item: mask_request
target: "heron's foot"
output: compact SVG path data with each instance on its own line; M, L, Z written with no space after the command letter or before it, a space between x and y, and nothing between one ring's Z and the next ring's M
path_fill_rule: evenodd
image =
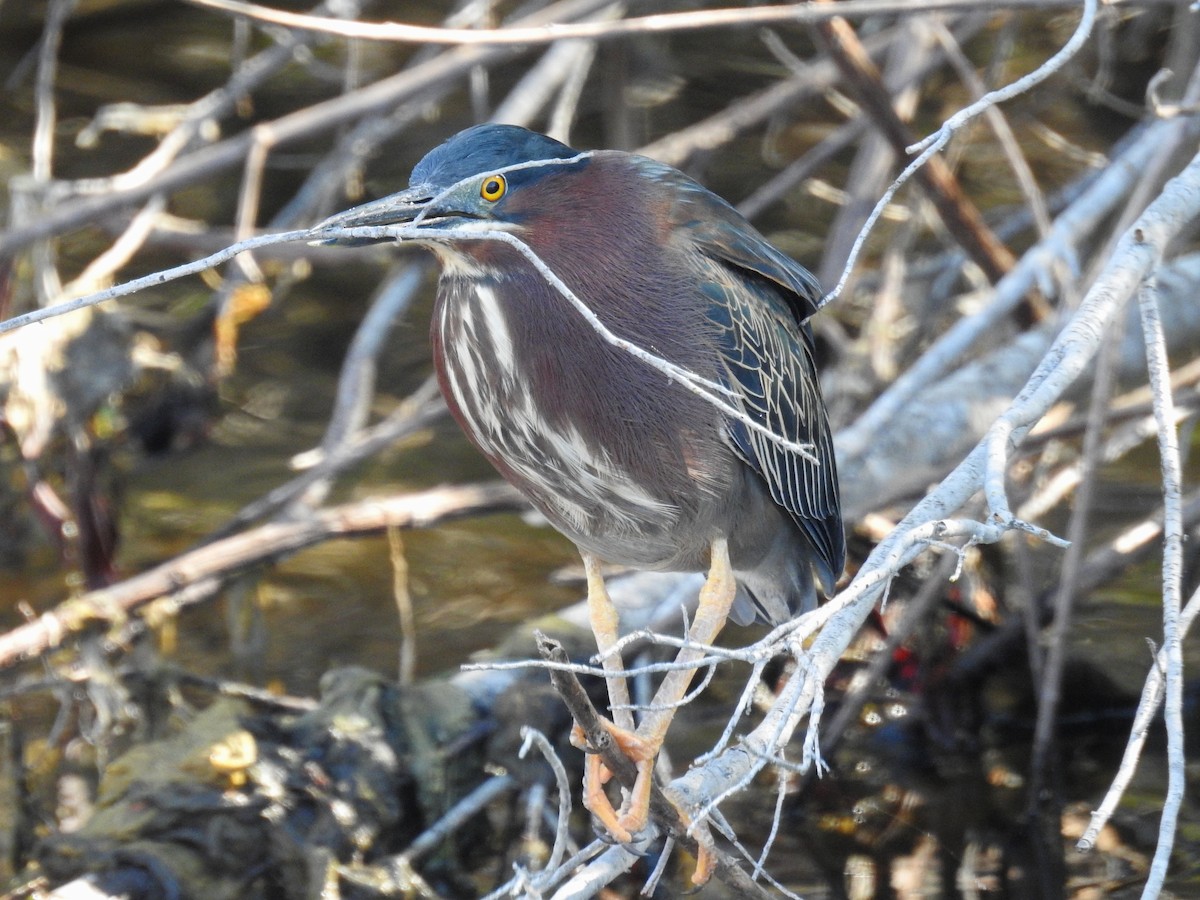
M688 832L694 833L697 847L695 866L691 878L694 885L700 887L708 883L715 871L718 859L712 837L706 823L696 823L684 810L684 805L668 792L668 797L678 812Z
M584 805L612 836L620 842L628 842L647 825L649 814L649 802L654 773L654 764L662 742L650 743L635 733L619 727L607 720L602 720L604 727L616 743L621 752L635 764L637 772L635 782L628 798L619 811L614 808L604 789L613 774L588 744L582 730L576 725L572 731L571 743L588 753L585 763L583 798Z
M711 879L716 867L716 856L711 850L701 843L698 850L695 867L692 877L692 882L698 887L704 886Z
M571 733L571 744L586 751L583 796L584 806L616 841L628 843L646 826L649 818L649 805L655 765L662 741L649 740L602 719L605 729L612 737L623 754L636 764L637 774L633 788L620 811L614 808L604 788L612 777L612 772L588 744L582 730L576 724ZM716 866L716 856L710 847L711 839L706 830L697 837L698 848L692 882L701 887L710 880ZM691 822L681 805L672 800L683 822L690 827Z

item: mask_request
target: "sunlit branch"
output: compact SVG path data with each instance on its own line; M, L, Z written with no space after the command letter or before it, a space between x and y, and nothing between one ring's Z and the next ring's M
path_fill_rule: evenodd
M506 27L491 29L448 28L392 22L356 22L296 13L239 0L186 0L193 4L280 26L357 39L427 44L472 45L535 45L566 39L612 39L633 34L667 33L723 27L759 27L770 24L794 22L805 23L824 21L836 16L851 18L912 13L913 7L907 0L841 0L835 8L812 3L720 9L633 17L615 22L556 24L534 27ZM1001 9L1072 7L1078 5L1078 0L1005 0L1001 4L985 0L922 0L921 13L986 11L991 14Z

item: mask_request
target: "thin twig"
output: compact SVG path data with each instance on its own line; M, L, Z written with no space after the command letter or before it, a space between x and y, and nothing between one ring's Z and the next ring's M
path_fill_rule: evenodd
M13 317L0 323L1 334L54 317L142 291L147 288L161 285L185 276L205 271L231 259L240 253L259 246L306 240L311 234L307 231L294 231L260 236L243 240L199 260L187 263L116 285L107 289Z
M485 781L457 802L410 843L403 853L389 859L382 860L379 865L392 870L403 872L418 860L432 852L458 829L475 819L484 808L496 798L517 788L519 784L509 775L495 775Z
M115 272L129 262L142 247L154 231L166 207L166 197L159 194L151 197L133 217L123 232L110 247L98 256L74 279L63 287L63 296L76 296L96 290L101 285L109 282Z
M909 152L919 152L918 156L912 161L880 199L864 226L859 239L851 251L842 275L837 284L821 302L822 306L839 296L875 223L899 188L945 145L955 133L987 108L1028 91L1060 69L1084 46L1094 24L1098 0L1084 0L1083 13L1079 24L1069 40L1058 52L1034 71L1002 88L993 91L948 118L939 130L914 146L905 149Z
M317 31L342 37L427 44L482 45L515 44L526 45L547 43L567 38L611 39L631 34L664 33L720 27L743 27L785 22L820 22L834 15L852 17L885 16L912 12L912 4L906 0L841 0L835 12L805 3L791 5L707 10L698 12L663 14L628 19L610 24L548 25L540 28L458 29L432 27L395 23L346 22L284 11L239 0L186 0L190 3L292 28ZM978 0L922 0L921 12L937 12L1033 8L1069 7L1077 5L1077 0L1007 0L1000 4Z
M393 576L393 593L398 613L400 643L397 682L403 686L414 684L417 663L416 627L409 581L409 569L400 528L390 524L386 530Z
M1013 171L1026 202L1026 206L1031 213L1040 239L1046 237L1051 227L1051 222L1045 196L1038 185L1030 165L1005 115L998 106L990 106L985 109L984 115ZM928 24L960 79L972 93L974 101L982 100L988 88L974 70L958 42L945 24L934 17L927 17Z
M392 330L410 306L423 280L425 267L419 264L408 264L401 267L381 285L357 329L343 360L337 386L333 409L319 448L319 456L323 460L338 456L363 436L362 429L369 415L379 366L378 359L388 346ZM327 477L316 478L303 490L303 501L310 509L319 506L327 497L335 471L329 470ZM403 404L411 414L414 410L413 401L418 395L432 395L432 384L427 382L426 389Z
M529 726L523 726L521 732L523 743L518 754L523 759L531 746L536 746L541 753L553 772L559 798L559 805L555 837L550 856L546 864L548 870L554 872L561 864L569 843L570 816L572 808L571 789L565 767L550 742L542 732Z
M1161 815L1157 845L1142 898L1158 898L1165 880L1175 838L1178 817L1185 790L1185 756L1184 752L1182 635L1180 624L1181 589L1183 562L1183 534L1181 497L1182 467L1169 378L1170 369L1154 283L1148 278L1139 291L1138 297L1146 343L1148 373L1154 393L1155 414L1159 428L1159 449L1162 474L1164 513L1164 547L1162 573L1163 589L1163 651L1166 657L1164 713L1167 733L1168 783Z
M1121 763L1110 787L1101 803L1092 814L1088 827L1075 845L1080 852L1089 852L1094 848L1101 831L1115 812L1136 772L1141 753L1156 718L1165 693L1164 686L1169 662L1165 646L1154 657L1145 681ZM1179 632L1181 639L1186 636L1200 610L1200 586L1189 599L1179 618Z
M54 90L58 69L58 56L64 27L78 0L52 0L47 9L45 24L38 50L38 65L35 86L35 114L34 133L31 150L32 176L35 182L46 185L53 175L54 144L57 116L57 108L54 101Z
M935 206L949 231L993 283L999 280L1015 265L1015 257L991 231L979 211L963 192L945 160L931 153L924 160L925 164L911 169ZM816 29L829 53L845 77L854 87L858 97L899 158L907 156L914 136L898 114L884 85L882 76L848 22L840 16L816 24ZM863 230L868 231L878 214L872 212ZM851 261L861 244L855 241L848 256ZM841 290L846 282L843 277L834 292Z

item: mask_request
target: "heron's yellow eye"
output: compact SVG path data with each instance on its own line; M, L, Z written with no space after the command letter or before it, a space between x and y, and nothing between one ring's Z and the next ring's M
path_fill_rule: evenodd
M505 177L501 174L487 176L481 183L480 193L482 198L488 201L495 202L502 198L506 192L507 188L507 183Z

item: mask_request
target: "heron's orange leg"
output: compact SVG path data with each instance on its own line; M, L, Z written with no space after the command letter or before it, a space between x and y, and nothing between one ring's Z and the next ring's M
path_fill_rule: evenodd
M614 722L604 722L621 751L641 766L646 756L644 744L636 735L627 682L623 674L623 661L620 654L608 652L619 638L619 622L618 613L608 594L601 572L599 559L583 551L582 556L587 579L589 616L606 675L607 688ZM597 755L589 754L586 760L583 801L585 806L618 841L631 841L630 824L634 824L633 833L644 827L644 821L624 824L603 790L611 774ZM576 727L572 733L572 742L583 749L587 749L582 731ZM644 791L649 798L649 781ZM649 756L652 765L654 757L652 752Z
M610 703L614 707L612 715L614 724L625 731L632 732L635 727L630 702L628 686L623 673L624 667L620 653L608 653L619 637L619 621L617 609L609 596L600 568L600 560L585 551L582 555L587 581L587 597L590 620L606 675L606 680Z
M637 765L637 778L628 801L618 816L602 790L610 774L598 758L590 755L585 773L585 805L617 840L625 841L646 825L654 764L679 703L686 694L696 670L685 666L699 662L705 652L699 645L711 645L724 626L736 594L737 585L730 562L726 539L718 538L712 542L710 567L687 638L689 645L677 653L676 662L684 665L667 673L655 694L652 704L635 733L618 716L621 710L614 710L615 725L607 726L620 747ZM617 640L617 616L594 561L585 554L584 559L588 573L589 607L598 644L602 653ZM702 845L693 880L700 885L710 878L713 864L711 855ZM610 700L616 705L628 704L628 690L623 677L609 677ZM616 656L605 659L605 670L621 669L621 661ZM613 695L614 683L619 685L619 694Z
M696 670L685 666L698 662L706 653L701 645L711 645L723 628L736 595L737 584L729 559L727 541L722 537L712 542L710 567L707 579L700 592L696 611L687 635L687 646L680 650L675 661L681 667L673 669L666 674L654 696L653 700L637 731L639 737L655 748L660 747L676 712L679 703L686 694Z

